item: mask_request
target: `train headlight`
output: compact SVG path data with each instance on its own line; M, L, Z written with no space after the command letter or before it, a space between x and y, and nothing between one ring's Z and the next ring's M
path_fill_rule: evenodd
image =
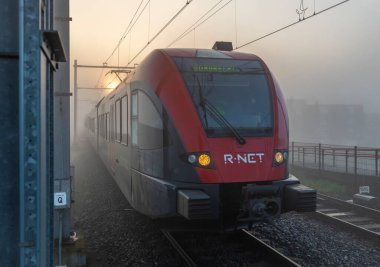
M214 164L212 160L209 152L192 152L190 153L181 155L181 159L190 164L196 167L214 169Z
M281 165L287 161L288 153L287 151L275 151L274 156L273 162L273 166L277 166Z
M193 154L190 154L188 157L188 162L192 164L195 164L197 161L197 156Z
M198 158L198 162L201 166L206 167L210 165L211 161L211 159L209 155L205 154L200 154Z
M283 153L281 152L277 152L275 155L275 163L278 165L282 163L283 163L284 159Z

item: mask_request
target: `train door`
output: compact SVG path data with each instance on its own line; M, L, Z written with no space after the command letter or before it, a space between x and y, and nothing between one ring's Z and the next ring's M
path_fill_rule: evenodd
M115 144L114 145L115 137L115 105L112 103L110 106L110 136L109 155L109 159L111 171L113 176L115 175L115 166L116 162L115 161L116 157Z
M131 98L131 169L139 170L139 157L138 152L139 154L138 143L138 92L137 90L132 93Z
M97 106L96 109L96 150L99 154L99 129L100 131L99 122L100 124L99 119L99 106Z
M130 148L130 142L128 137L129 109L128 110L129 105L128 101L129 97L126 92L121 98L121 109L120 116L121 114L120 137L120 143L119 160L121 165L123 176L124 183L125 183L128 190L128 200L131 195L131 186L132 180L130 174L131 165L129 152Z
M134 188L135 186L135 181L139 180L139 160L138 137L138 91L136 90L131 93L130 124L131 124L130 131L131 138L130 151L130 160L131 164L130 173L130 177L132 178L131 183L131 204L136 208L136 196Z
M159 112L148 94L142 90L134 90L131 96L131 154L132 196L132 201L134 207L146 214L152 214L152 208L160 204L154 196L157 196L156 184L150 177L163 178L163 122ZM157 207L157 211L162 207Z

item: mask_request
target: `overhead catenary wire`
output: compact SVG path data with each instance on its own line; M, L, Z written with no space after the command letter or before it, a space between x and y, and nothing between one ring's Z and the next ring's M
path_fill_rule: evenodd
M105 69L103 68L99 76L96 84L95 87L99 87L101 78L103 74Z
M141 0L141 1L132 18L118 42L117 44L111 53L108 57L104 62L103 65L106 65L107 63L114 54L117 50L118 52L118 67L119 65L119 48L123 40L129 31L131 26L131 28L133 27L132 23L141 6L144 1L145 0ZM99 87L101 78L103 76L104 70L103 68L99 76L95 87ZM137 21L139 17L135 20ZM141 13L140 14L141 16Z
M129 49L128 64L125 66L128 66L151 44L180 14L193 0L187 0L186 3L150 40L150 5L149 5L151 0L146 1L144 6L143 5L145 0L141 0L141 1L133 16L120 39L114 49L110 55L106 60L104 64L106 64L114 54L118 50L118 58L120 51L119 52L120 46L123 41L130 32L141 16L145 9L149 6L148 36L148 41L136 55L130 60L130 46ZM315 5L315 0L314 1L314 12L311 16L304 17L295 22L289 24L276 30L239 46L237 44L237 0L235 0L235 39L236 45L234 50L237 50L258 41L282 31L308 19L332 9L350 1L351 0L345 0L324 9L320 11L316 12ZM195 30L228 5L233 0L230 0L215 11L211 15L210 13L218 7L224 0L220 0L206 12L195 22L189 27L171 43L167 47L171 46L192 32L194 33L194 46L195 44ZM98 86L100 80L100 76L97 83ZM101 74L103 74L103 70Z
M148 40L149 42L150 35L150 31L151 17L151 12L150 3L149 1L149 6L148 11L149 15L148 16Z
M125 39L125 38L133 27L134 25L138 20L148 4L150 3L150 0L146 3L144 7L139 14L135 21L134 22L134 17L135 19L136 15L140 9L141 6L144 0L142 0L139 5L132 18L129 24L126 28L121 38L121 39ZM133 21L133 25L132 23Z
M153 39L148 40L147 44L130 60L126 66L128 66L144 51L159 35L175 20L188 6L193 0L187 0L185 4L170 20L151 38Z
M237 47L238 42L237 38L238 40L237 25L237 0L234 0L234 20L235 26L234 24L235 28L235 44Z
M199 23L197 23L201 20L217 6L224 0L221 0L203 15L192 25L188 28L171 43L166 47L168 47L172 46L172 45L180 40L186 36L204 23L212 17L229 4L233 0L230 0L222 6L209 16L205 19Z
M144 1L145 0L141 0L141 1L133 16L128 25L124 31L116 46L115 47L108 58L105 61L106 64L114 54L117 51L121 44L128 34L132 29L141 16L141 15L146 8L150 2L150 0L148 0L143 8L140 12L136 19L135 18L141 7Z
M351 0L345 0L333 5L328 7L320 11L316 12L314 12L314 14L297 21L293 23L287 25L274 31L264 35L260 37L236 47L234 50L236 50L251 44L258 41L275 34L286 29L296 25L297 24L305 21L306 20L316 16L327 11L339 6L350 1Z
M141 0L140 3L133 16L123 33L117 44L111 53L108 57L104 62L103 65L106 65L117 50L118 54L118 65L119 67L120 47L121 45L124 40L128 34L133 28L139 19L141 15L151 0L148 0L148 1L143 8L139 14L138 13L142 5L145 0ZM104 70L105 69L102 69L95 87L99 87L101 78L103 76ZM136 17L137 13L138 15L136 19Z
M166 47L169 47L184 37L188 32L195 31L194 25L195 25L208 14L214 9L222 2L225 0L221 0L218 2L213 6L205 13L195 22L190 26L181 34L173 41Z

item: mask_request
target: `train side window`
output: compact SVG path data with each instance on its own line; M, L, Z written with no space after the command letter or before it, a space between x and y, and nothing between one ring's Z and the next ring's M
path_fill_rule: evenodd
M102 138L103 134L103 130L102 132L103 126L103 122L102 115L99 115L99 134Z
M101 131L101 135L104 139L104 115L102 114L100 118L101 124L100 123Z
M138 96L137 92L132 94L131 103L131 131L132 145L137 146L138 142L137 128L138 124Z
M101 124L102 130L102 136L104 140L106 136L105 135L105 114L102 114L101 116L102 126Z
M106 113L105 116L105 138L108 142L110 137L109 134L109 113Z
M114 107L113 103L110 107L110 141L113 141L114 139Z
M115 115L116 113L115 120L115 124L116 128L115 129L116 131L115 136L115 140L118 142L122 141L121 140L121 131L120 127L121 117L121 103L120 99L116 101L115 108Z
M104 114L100 115L100 136L104 138L103 127L103 117L104 119L103 115Z
M127 139L128 135L127 132L128 134L127 128L128 130L128 99L127 95L126 95L121 98L121 142L126 145L128 144L128 140Z
M102 137L101 136L101 115L98 115L98 136Z
M144 92L139 92L138 97L138 123L139 145L140 149L157 149L163 147L163 122L161 117L158 111L153 103L149 97Z
M101 135L103 138L104 140L104 114L102 114L101 117Z

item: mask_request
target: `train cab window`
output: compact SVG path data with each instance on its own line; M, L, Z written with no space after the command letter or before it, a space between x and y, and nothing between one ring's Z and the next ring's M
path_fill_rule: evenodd
M121 98L121 142L126 145L128 144L128 139L127 141L128 133L128 99L127 95Z
M270 88L267 79L266 71L258 60L245 60L198 58L173 58L182 75L205 130L209 137L218 137L231 136L231 131L220 121L225 120L243 136L270 136L273 132L273 118L272 97Z
M122 141L121 140L121 129L120 125L121 119L121 101L119 100L117 100L115 104L115 140L118 142Z
M143 92L139 91L138 94L132 95L132 143L142 149L157 149L163 147L163 122L161 117L158 111L149 97ZM137 139L137 134L138 136L138 142Z

